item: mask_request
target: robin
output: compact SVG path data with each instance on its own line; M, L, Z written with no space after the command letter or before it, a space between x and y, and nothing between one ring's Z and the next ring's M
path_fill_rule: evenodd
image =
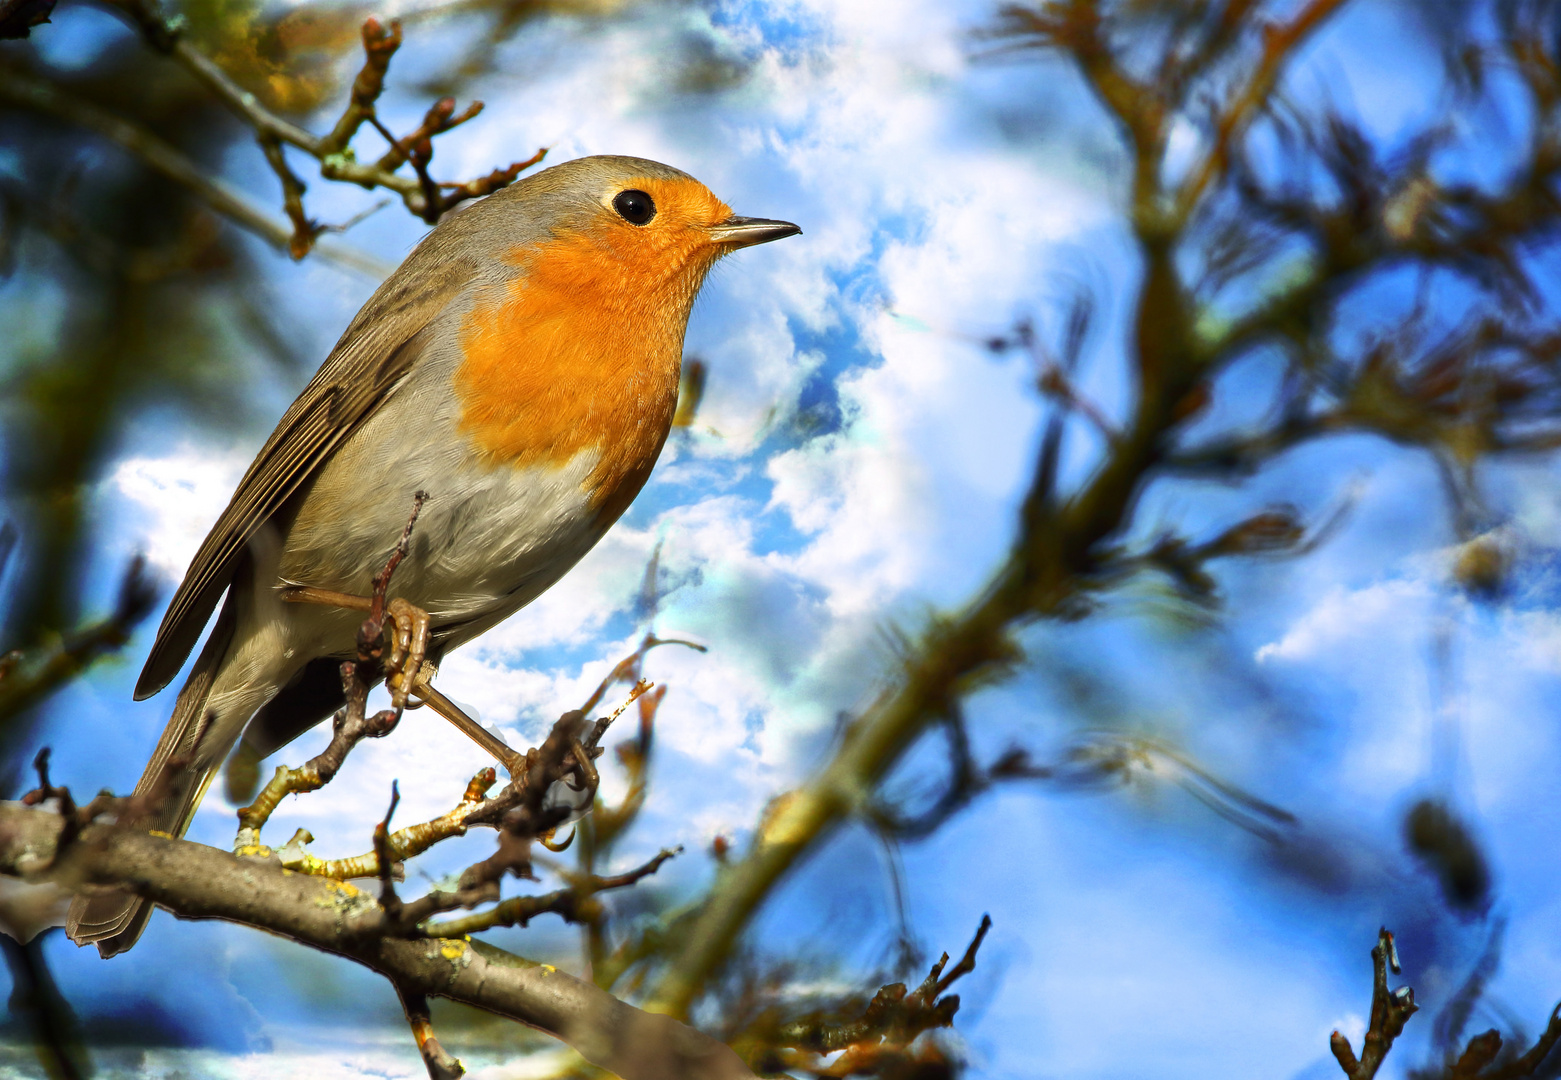
M416 491L427 494L409 555L393 579L396 595L427 613L429 662L501 622L553 585L600 539L642 488L668 435L676 407L684 336L693 301L714 262L734 250L800 233L793 223L737 216L696 178L650 160L602 155L551 167L444 218L369 299L253 461L172 598L136 687L137 701L157 693L176 676L224 592L227 598L135 791L167 791L147 827L182 836L217 768L242 737L241 753L256 763L335 711L343 700L338 664L353 654L361 611L283 601L283 590L360 594L400 536ZM77 897L68 917L68 936L108 957L130 949L146 926L151 904L123 893Z

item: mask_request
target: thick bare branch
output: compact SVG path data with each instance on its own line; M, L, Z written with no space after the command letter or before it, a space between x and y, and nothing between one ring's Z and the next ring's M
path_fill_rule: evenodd
M537 964L480 943L457 939L397 938L382 907L371 896L341 882L288 872L266 862L242 858L202 845L102 823L88 824L71 844L57 846L65 823L58 812L0 803L0 873L32 880L55 880L76 889L114 887L154 901L180 917L224 920L262 929L365 965L409 993L444 997L519 1021L563 1040L590 1062L629 1080L679 1080L683 1078L750 1078L752 1074L728 1047L674 1020L635 1009L592 985L549 966Z

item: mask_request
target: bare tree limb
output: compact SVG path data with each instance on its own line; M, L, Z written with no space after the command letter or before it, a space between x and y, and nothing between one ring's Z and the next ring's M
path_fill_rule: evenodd
M60 642L31 649L13 651L0 658L0 725L39 702L51 692L77 676L99 658L117 651L125 645L135 627L149 614L157 596L157 581L148 573L144 557L138 556L131 561L122 579L114 612L104 619L77 630Z
M681 1078L747 1078L753 1075L728 1047L668 1017L643 1012L572 976L474 941L391 936L396 927L373 897L342 882L286 872L280 867L193 843L96 822L86 825L75 839L60 847L65 821L58 812L0 803L0 873L32 880L55 880L76 889L103 887L122 889L155 902L183 918L219 919L255 927L357 962L381 974L406 993L447 997L526 1024L566 1042L590 1062L630 1080L677 1080Z

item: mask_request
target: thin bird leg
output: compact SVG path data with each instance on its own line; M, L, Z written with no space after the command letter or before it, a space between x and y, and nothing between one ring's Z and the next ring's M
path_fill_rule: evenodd
M397 597L389 602L386 609L392 635L392 653L386 665L391 674L387 681L395 708L416 707L426 704L457 727L502 765L514 777L525 767L525 758L482 726L431 685L433 667L425 662L429 625L428 613ZM317 604L364 611L371 611L372 599L313 587L289 586L280 591L284 602ZM416 673L411 679L405 677L408 672Z
M389 602L385 613L389 621L391 654L386 662L387 686L391 691L393 708L405 708L412 681L402 677L405 671L421 671L425 659L430 631L430 620L426 611L398 597ZM305 586L288 586L281 590L281 600L291 603L308 603L373 613L374 598Z
M280 597L284 602L297 603L310 603L368 612L372 609L372 598L305 586L285 586L280 591Z
M513 778L519 778L525 770L527 759L482 726L436 689L427 681L428 673L422 670L413 691L423 699L423 703L448 720L503 765Z

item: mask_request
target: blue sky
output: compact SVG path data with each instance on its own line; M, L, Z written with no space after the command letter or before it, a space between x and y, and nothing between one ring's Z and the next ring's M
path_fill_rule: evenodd
M652 156L698 175L739 212L798 221L805 235L724 262L695 309L687 350L711 366L697 427L673 438L640 502L554 591L444 664L442 688L523 743L583 697L642 632L631 614L646 559L659 546L668 593L656 626L711 646L654 653L646 674L667 686L651 806L618 857L625 863L677 842L689 848L655 883L676 895L709 880L714 836L745 837L765 801L823 757L835 715L869 701L892 661L884 633L970 595L1005 549L1043 413L1026 368L961 338L1000 331L1027 315L1052 335L1080 283L1103 294L1079 383L1107 411L1122 407L1124 298L1135 276L1106 122L1064 66L973 64L966 31L989 13L981 3L779 1L649 10L592 30L550 21L501 48L496 72L476 88L489 110L440 144L440 170L470 176L549 144L554 161L600 151ZM1351 506L1338 535L1306 560L1221 566L1229 615L1214 627L1191 628L1138 588L1083 624L1039 627L1025 638L1033 664L968 707L975 744L988 756L1019 740L1043 759L1091 729L1150 733L1301 818L1282 850L1229 826L1155 775L1098 796L1014 787L983 799L930 840L899 851L911 928L930 953L961 950L984 911L995 920L956 1026L979 1077L1328 1077L1330 1029L1360 1036L1369 999L1369 950L1380 922L1398 929L1407 978L1434 1009L1482 946L1490 923L1456 921L1404 855L1398 825L1406 805L1437 782L1472 816L1497 875L1495 914L1508 919L1507 958L1492 993L1534 1031L1561 994L1561 871L1549 855L1561 818L1555 706L1561 651L1552 568L1561 530L1555 471L1543 462L1490 470L1494 501L1523 560L1509 601L1479 607L1445 589L1451 535L1436 473L1422 456L1354 437L1302 449L1239 489L1167 484L1144 499L1140 532L1179 522L1201 530L1277 500L1320 513ZM192 1045L152 1053L141 1075L271 1076L283 1066L346 1076L421 1076L387 988L350 968L237 928L158 918L136 952L108 964L61 941L51 951L62 986L88 1017L154 1000ZM253 412L215 430L166 413L146 417L98 485L104 583L137 547L176 577L303 375L257 365ZM361 747L328 790L284 805L269 828L278 840L307 824L322 855L363 851L395 777L405 822L443 812L482 761L435 717L411 713L393 737ZM894 944L893 861L867 833L849 828L800 870L760 918L760 941L874 965ZM1386 141L1435 113L1434 68L1393 5L1359 4L1320 37L1296 77L1299 91L1321 88ZM129 702L146 633L115 663L60 696L49 732L58 773L79 790L131 787L173 701ZM275 259L267 273L292 333L320 358L376 282L316 261ZM393 72L386 121L410 127L425 105L407 86L437 71L463 34L414 23ZM720 95L669 91L665 54L691 34L747 66L747 77ZM352 230L349 240L393 264L422 233L417 221L388 208ZM1220 415L1254 414L1272 375L1256 360L1221 386ZM487 1080L532 1075L510 1046L452 1047ZM1461 738L1452 769L1432 775L1432 718L1451 700ZM568 964L573 932L544 925L502 942ZM61 44L102 40L107 15L70 7L51 32ZM311 213L342 221L366 205L359 190L313 184ZM237 147L228 174L269 204L273 182L252 147ZM214 793L195 822L195 839L230 845L233 812ZM435 878L486 853L479 835L421 861ZM1453 642L1455 695L1436 696L1431 651L1439 633ZM1416 1063L1431 1020L1421 1014L1383 1075ZM1070 443L1067 477L1082 476L1096 447L1082 431ZM296 763L324 743L318 731L282 753Z

